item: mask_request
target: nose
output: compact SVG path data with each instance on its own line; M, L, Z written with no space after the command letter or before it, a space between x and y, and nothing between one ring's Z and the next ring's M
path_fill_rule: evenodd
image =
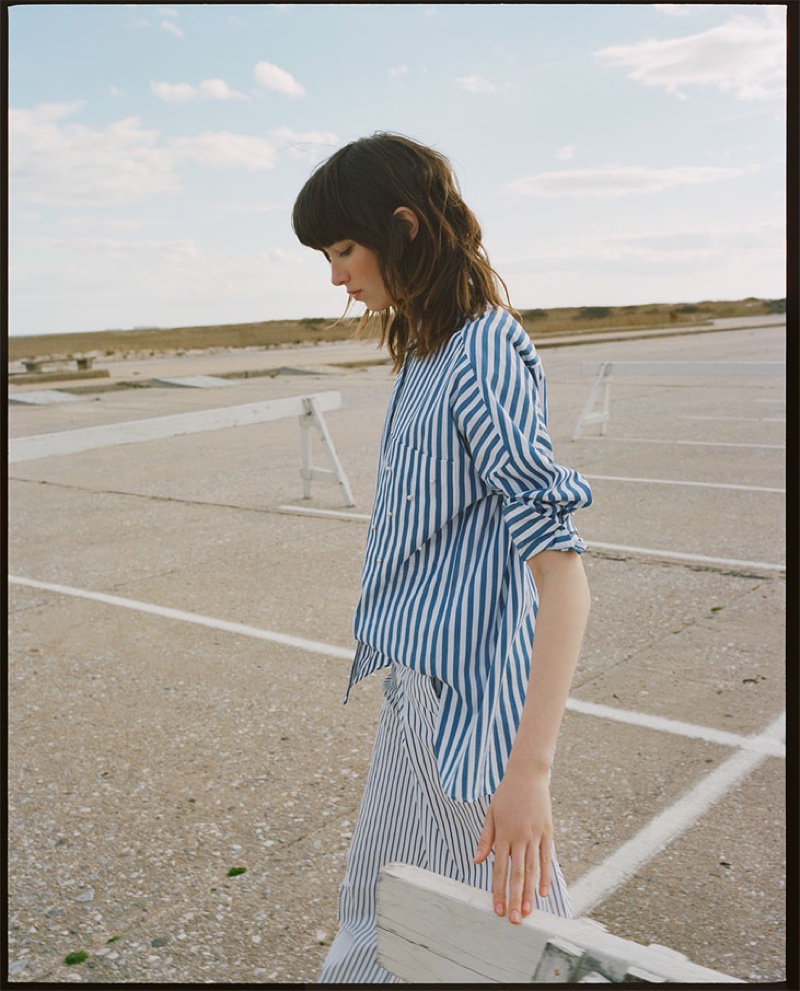
M346 269L338 260L335 259L331 261L331 281L334 286L338 286L346 284L349 279Z

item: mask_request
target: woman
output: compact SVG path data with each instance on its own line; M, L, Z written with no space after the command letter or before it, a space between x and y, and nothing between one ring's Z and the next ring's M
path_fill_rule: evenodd
M296 199L293 227L301 243L325 253L333 282L366 306L365 324L374 320L398 372L383 431L377 484L355 619L356 652L349 687L378 668L389 668L375 748L340 895L339 931L322 968L320 982L388 982L395 979L376 962L376 888L380 867L392 861L411 863L490 891L497 914L516 924L536 908L570 916L566 887L555 856L549 785L553 753L589 610L589 592L580 555L584 548L569 514L591 503L590 487L578 473L555 464L546 425L545 379L539 358L525 331L503 305L499 289L506 286L489 265L476 218L463 201L449 163L441 154L403 136L380 133L347 145L316 169Z

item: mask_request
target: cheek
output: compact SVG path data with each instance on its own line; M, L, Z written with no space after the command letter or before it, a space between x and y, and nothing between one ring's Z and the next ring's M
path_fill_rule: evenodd
M385 280L379 264L376 257L372 261L372 277L376 283L385 287Z

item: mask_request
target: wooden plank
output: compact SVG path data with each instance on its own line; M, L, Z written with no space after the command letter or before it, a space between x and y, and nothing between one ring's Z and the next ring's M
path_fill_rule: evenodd
M403 980L415 982L484 983L529 983L538 980L543 957L551 961L551 979L560 979L554 969L568 970L579 979L623 982L631 971L651 974L656 982L663 980L687 983L744 983L716 971L693 964L679 954L625 940L584 919L565 919L543 912L536 912L516 927L494 914L489 893L408 865L392 864L382 868L378 896L378 959L385 968ZM581 959L572 967L577 951Z
M254 424L296 416L301 417L305 412L303 400L308 397L299 396L290 398L99 426L13 439L9 441L8 461L12 463L70 454L103 447L134 443L227 428ZM341 408L341 395L338 391L316 393L313 397L319 410L328 411Z

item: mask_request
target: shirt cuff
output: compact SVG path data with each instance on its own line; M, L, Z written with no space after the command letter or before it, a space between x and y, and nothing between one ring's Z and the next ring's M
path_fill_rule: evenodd
M544 550L574 550L581 554L587 547L586 542L580 537L569 514L550 507L546 510L524 503L515 502L503 504L502 513L506 524L515 546L523 560L527 560Z

